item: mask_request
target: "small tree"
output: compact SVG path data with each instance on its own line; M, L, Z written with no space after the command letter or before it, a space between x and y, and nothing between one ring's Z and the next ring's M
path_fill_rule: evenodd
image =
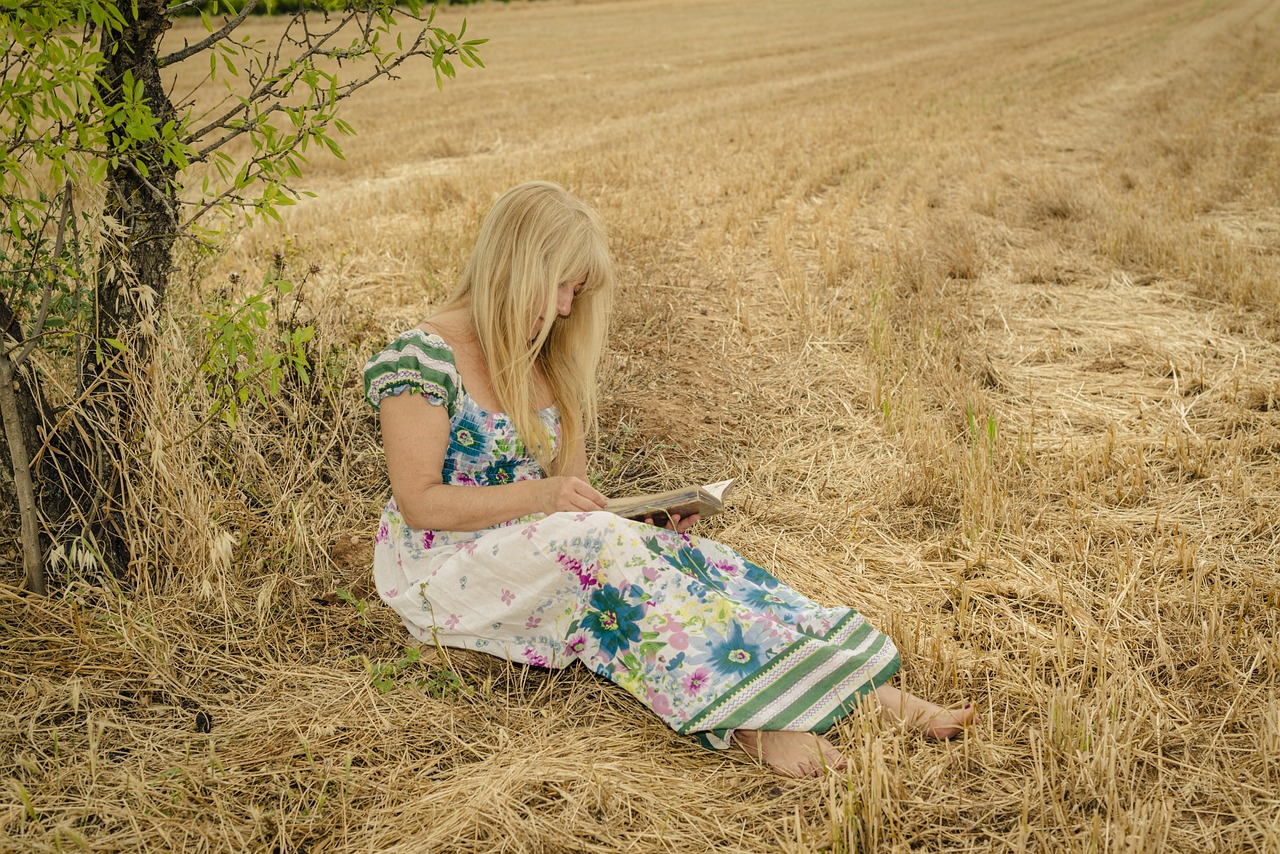
M223 0L0 0L0 212L0 421L4 424L0 492L19 513L26 585L44 593L44 552L54 537L73 536L100 561L119 573L129 565L129 545L120 532L118 488L132 429L134 402L144 393L156 322L164 305L177 241L189 238L211 243L225 224L279 218L278 210L298 197L292 185L314 149L342 157L337 138L353 131L338 115L341 103L377 78L392 78L409 61L429 62L439 85L456 74L452 60L482 66L476 49L484 42L434 26L435 7L418 0L303 0L272 44L246 36L242 26L261 0L248 0L237 10ZM185 63L208 63L202 94L220 86L217 98L173 104L165 86L172 69ZM175 16L199 13L205 36L165 52L161 46ZM62 403L55 412L47 390L56 386Z

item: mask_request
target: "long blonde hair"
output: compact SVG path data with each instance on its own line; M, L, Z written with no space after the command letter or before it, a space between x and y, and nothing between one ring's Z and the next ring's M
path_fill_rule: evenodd
M493 391L523 442L549 474L562 474L573 463L572 456L585 425L594 426L596 411L596 379L615 281L604 230L594 211L555 183L537 181L524 183L506 191L486 217L457 286L442 310L464 307L470 312L487 366ZM561 418L561 452L555 453L532 396L534 365L541 365ZM556 304L558 286L585 277L567 317L557 316ZM534 340L529 340L530 327L540 315L545 319Z

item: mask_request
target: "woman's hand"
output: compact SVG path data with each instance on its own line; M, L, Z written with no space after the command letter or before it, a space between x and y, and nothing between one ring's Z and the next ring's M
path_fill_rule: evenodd
M696 513L686 517L682 517L678 514L671 514L666 517L666 522L661 527L680 533L684 533L698 521L700 516ZM645 522L650 525L657 525L652 517L646 517Z
M549 514L557 512L586 512L604 509L607 503L606 497L594 488L584 479L572 475L545 478L537 482L540 488L539 499L539 507L542 512Z

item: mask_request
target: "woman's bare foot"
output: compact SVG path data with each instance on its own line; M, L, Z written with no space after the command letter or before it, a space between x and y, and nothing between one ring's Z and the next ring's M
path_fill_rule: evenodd
M811 732L744 730L740 729L734 732L733 742L750 756L766 764L776 772L784 776L795 778L820 776L825 769L845 770L847 761L837 748L824 738Z
M966 727L977 723L979 719L976 707L971 702L958 709L947 709L890 686L880 686L875 692L885 718L894 723L902 723L909 728L920 731L927 737L937 739L951 739L961 734Z

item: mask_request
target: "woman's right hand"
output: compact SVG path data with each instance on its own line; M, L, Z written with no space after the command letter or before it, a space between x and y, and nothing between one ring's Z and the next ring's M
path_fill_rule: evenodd
M583 479L571 475L545 478L539 481L539 509L543 512L549 514L557 512L586 512L604 509L608 499Z

